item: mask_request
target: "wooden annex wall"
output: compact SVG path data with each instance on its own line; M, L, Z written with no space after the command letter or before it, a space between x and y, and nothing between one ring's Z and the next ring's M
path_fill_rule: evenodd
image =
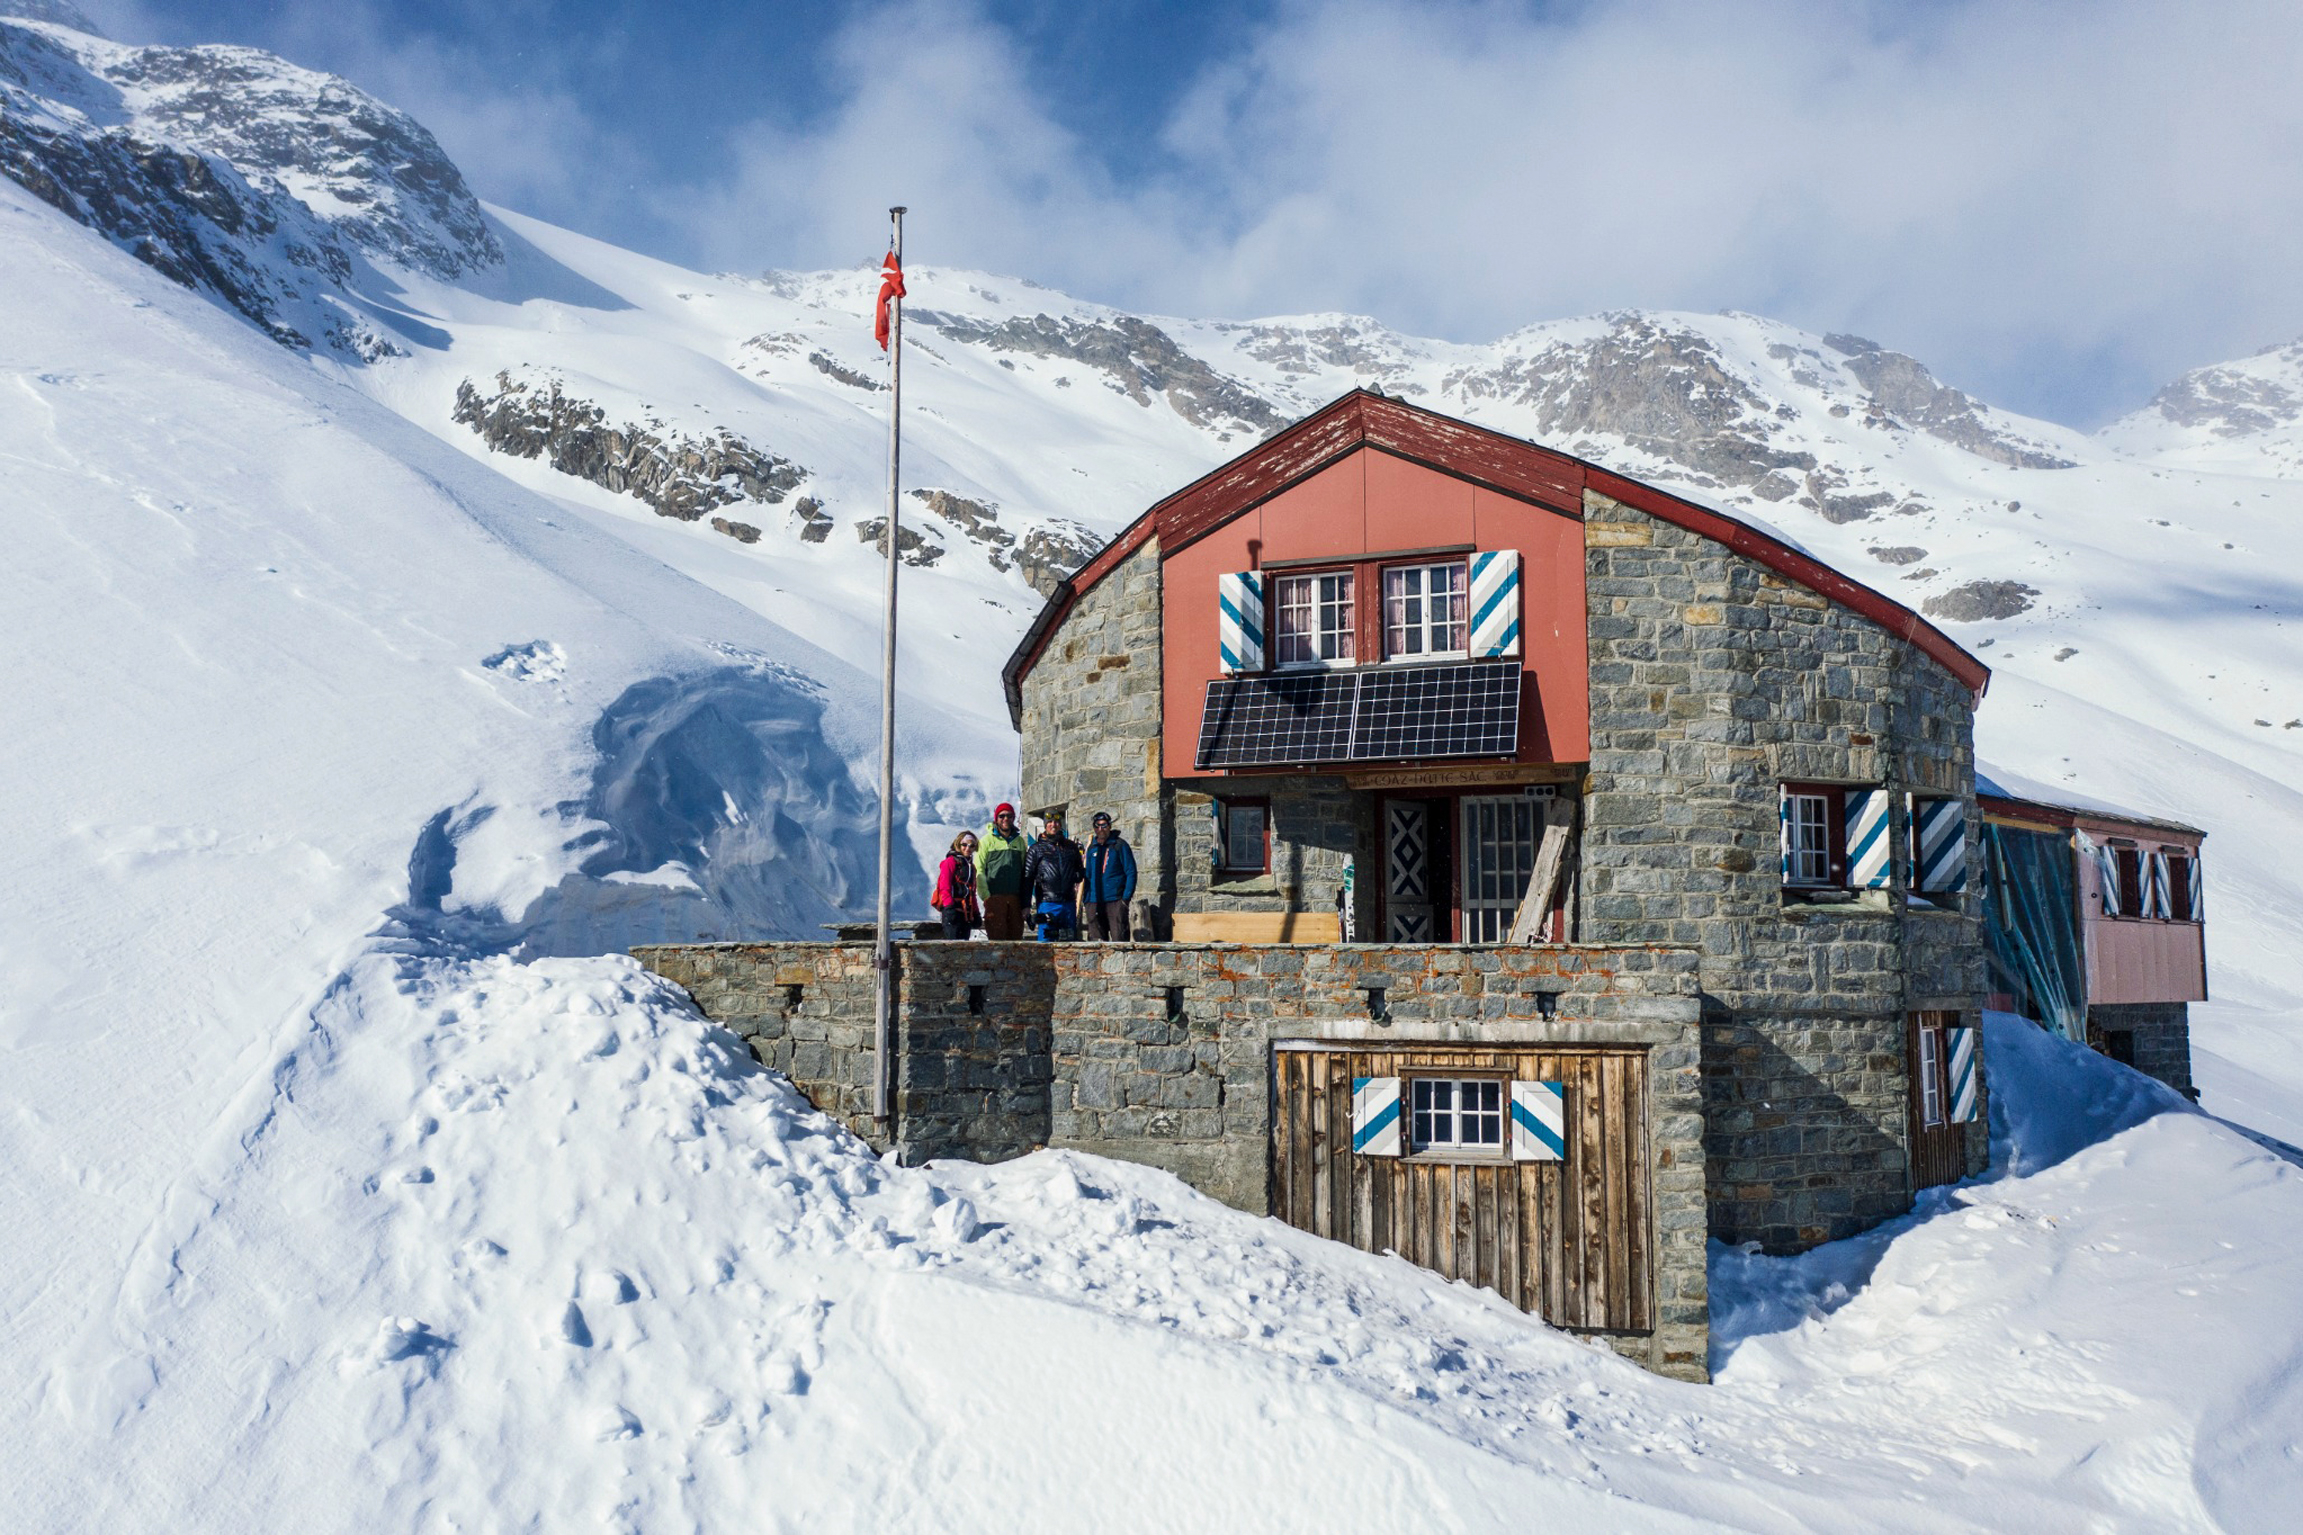
M1637 1333L1655 1325L1646 1049L1635 1047L1523 1046L1489 1048L1403 1044L1382 1048L1282 1046L1274 1052L1273 1213L1294 1226L1375 1254L1388 1250L1450 1278L1487 1287L1559 1327ZM1539 1162L1358 1156L1350 1148L1352 1078L1490 1072L1565 1083L1569 1132L1564 1160Z

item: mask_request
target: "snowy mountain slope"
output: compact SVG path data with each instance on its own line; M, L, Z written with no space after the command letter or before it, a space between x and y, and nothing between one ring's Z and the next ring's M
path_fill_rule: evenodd
M2115 450L2151 462L2171 466L2213 468L2241 474L2303 477L2303 339L2265 348L2253 357L2193 370L2162 389L2146 407L2106 427L2101 438Z
M384 940L413 951L611 949L649 934L806 929L869 910L875 810L858 765L876 756L870 682L843 662L512 486L67 221L14 185L0 182L0 288L11 308L0 342L0 440L10 558L0 564L0 603L10 618L0 693L12 733L0 763L0 1045L9 1112L0 1117L0 1227L0 1310L12 1363L33 1358L156 1230L208 1198L188 1167L244 1104L294 1094L295 1062L329 1041L315 1015L355 955ZM922 707L910 712L911 751L946 758L969 734ZM30 1422L40 1383L12 1367L3 1384L10 1422ZM908 855L898 865L907 890L926 878Z

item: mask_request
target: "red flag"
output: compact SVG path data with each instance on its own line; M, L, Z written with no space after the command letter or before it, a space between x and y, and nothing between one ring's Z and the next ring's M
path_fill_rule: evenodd
M891 300L907 296L902 271L897 257L892 250L884 258L876 306L875 337L884 352L889 346Z

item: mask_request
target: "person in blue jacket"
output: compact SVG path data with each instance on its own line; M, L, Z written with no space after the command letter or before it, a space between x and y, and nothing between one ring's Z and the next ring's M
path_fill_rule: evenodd
M1129 941L1131 937L1130 905L1137 886L1137 866L1131 847L1117 831L1108 812L1097 812L1092 819L1092 837L1084 852L1084 870L1081 888L1081 905L1087 938L1100 941Z

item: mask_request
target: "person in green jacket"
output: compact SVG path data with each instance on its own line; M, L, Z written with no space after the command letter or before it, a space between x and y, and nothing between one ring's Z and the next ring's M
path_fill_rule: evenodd
M1024 916L1025 864L1030 844L1017 823L1014 805L1003 802L996 807L991 825L986 828L976 854L977 884L988 941L1019 941L1023 936Z

